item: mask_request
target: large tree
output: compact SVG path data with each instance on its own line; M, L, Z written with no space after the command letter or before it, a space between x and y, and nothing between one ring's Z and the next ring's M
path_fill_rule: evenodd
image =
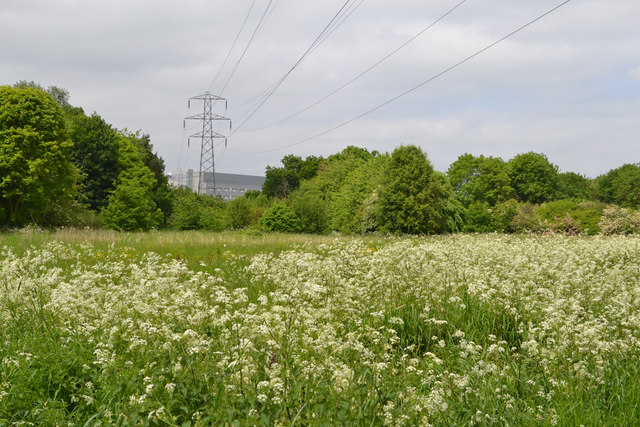
M447 219L445 214L446 194L441 181L435 173L433 168L426 155L419 147L411 145L398 147L392 154L385 175L385 183L380 193L379 199L380 223L383 231L413 234L431 234L445 231L447 226Z
M508 165L511 184L515 191L516 197L520 202L539 203L554 200L558 192L558 167L550 162L544 154L532 152L520 154L509 161Z
M81 185L83 201L93 210L98 211L106 206L109 194L115 187L115 182L118 175L118 162L119 152L118 133L101 117L95 113L90 116L80 115L76 117L73 123L71 134L74 145L72 152L73 163L82 171Z
M102 215L107 227L118 230L131 231L143 231L160 226L163 220L163 215L154 200L153 190L155 183L154 173L146 166L139 146L130 138L124 135L118 135L119 148L117 169L119 173L116 180L115 187L110 193L106 207L102 209Z
M515 195L511 184L506 163L501 158L480 156L476 157L468 153L461 156L448 168L447 175L456 197L465 207L474 202L486 203L491 206L510 199Z
M636 208L640 207L640 164L626 164L610 171L606 174L597 178L598 188L599 195L602 201L626 207Z
M303 181L311 179L316 176L320 165L323 160L322 157L310 156L303 160L301 157L293 155L285 155L281 161L283 165L282 167L274 167L268 166L266 170L266 178L262 190L264 194L271 197L275 196L281 198L285 198L292 192L298 188Z
M5 225L19 226L29 223L53 225L60 219L60 214L74 200L77 172L70 160L70 150L72 146L65 129L65 123L62 109L50 95L40 89L29 87L22 88L3 86L0 89L0 211L3 211Z

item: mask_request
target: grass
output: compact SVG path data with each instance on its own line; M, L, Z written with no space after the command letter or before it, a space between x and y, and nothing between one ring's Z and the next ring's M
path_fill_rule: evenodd
M420 238L349 237L238 233L170 232L127 234L102 231L63 230L55 233L28 231L0 235L0 384L0 425L450 425L640 425L640 239L633 237L586 237L467 235Z

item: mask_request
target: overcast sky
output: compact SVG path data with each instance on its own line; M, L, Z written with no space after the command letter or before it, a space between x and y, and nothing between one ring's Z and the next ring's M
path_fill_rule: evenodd
M457 157L465 152L509 158L527 151L542 152L563 171L572 171L593 177L626 163L640 163L640 0L574 0L513 36L410 93L361 118L314 139L300 143L363 114L452 67L563 2L559 0L468 0L401 50L327 100L289 120L264 128L310 105L346 83L408 41L463 0L360 0L347 2L348 18L289 74L277 91L243 124L261 94L278 82L294 65L341 8L346 0L101 0L2 0L0 11L0 84L11 84L24 79L68 89L71 104L82 107L88 115L95 111L116 128L147 132L169 171L199 167L199 141L192 139L189 147L186 136L198 131L199 122L189 122L183 131L183 117L203 112L196 102L187 110L187 99L209 90L228 99L229 109L217 103L215 113L231 118L237 131L215 150L218 172L264 175L266 165L277 165L285 154L328 156L351 144L387 153L403 143L421 146L437 169L444 172ZM253 3L253 8L225 67L221 67ZM249 47L248 42L270 3L262 26ZM246 52L224 90L225 83L246 47ZM228 128L220 124L216 131L229 134Z

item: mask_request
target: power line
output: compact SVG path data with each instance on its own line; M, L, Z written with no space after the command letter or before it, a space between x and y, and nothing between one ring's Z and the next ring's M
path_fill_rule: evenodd
M209 91L212 89L220 74L227 62L232 52L235 47L238 40L256 3L256 0L253 1L242 24L238 33L221 66L209 87Z
M232 78L239 66L246 53L256 37L259 31L263 26L270 8L274 0L270 0L261 17L252 35L243 51L230 74L220 92L220 96L227 87ZM278 1L276 0L276 5Z
M347 10L344 11L341 18L333 24L333 26L330 31L327 32L320 40L310 51L310 54L321 45L338 28L361 6L364 0L360 0L358 4L354 3L348 6Z
M254 102L254 106L250 108L239 116L239 120L241 120L250 113L253 108L260 102L259 99L266 97L268 93L276 88L280 81L279 79L278 81L274 82L271 86L248 100L234 107L230 107L231 110L235 110L250 104ZM346 17L343 13L343 17L335 26L330 32L325 34L325 35L310 51L311 54L318 47L340 26L361 6L364 0L360 0L358 4L349 6L351 9L346 15Z
M296 112L277 121L262 127L251 130L250 132L255 131L263 130L282 123L295 117L309 110L347 87L384 62L416 39L452 13L463 4L467 0L463 0L448 11L422 30L400 46L375 63L353 78L344 84L323 97L304 108Z
M557 10L572 0L567 0L558 5L494 42L488 45L462 60L419 84L413 87L375 107L368 110L355 117L317 134L299 141L272 149L260 151L256 151L250 152L257 154L277 151L307 142L325 135L347 125L376 111L416 90L471 60L535 23ZM233 150L237 152L242 151Z
M326 33L333 33L338 26L334 26L334 22L338 20L347 6L352 0L347 0L336 14L308 48L290 69L276 83L256 106L246 119L245 118L230 136L236 133L264 104L282 84L286 79L311 52L314 49L327 38L322 39Z

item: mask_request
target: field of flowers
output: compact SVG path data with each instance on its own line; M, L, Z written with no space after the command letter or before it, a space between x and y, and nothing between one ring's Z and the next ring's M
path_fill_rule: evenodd
M263 250L256 253L211 246L216 263L205 257L196 263L169 251L159 253L134 245L43 241L31 247L18 247L16 238L0 240L0 425L492 425L640 425L640 237L458 235L422 238L359 238L291 245L288 250Z

